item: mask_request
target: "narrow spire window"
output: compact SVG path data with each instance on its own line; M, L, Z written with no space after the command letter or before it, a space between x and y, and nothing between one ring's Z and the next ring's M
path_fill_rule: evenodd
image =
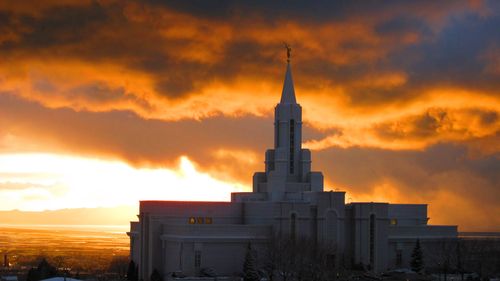
M290 122L290 130L289 134L290 138L290 143L289 164L290 174L293 174L294 172L294 161L295 141L295 123L294 119L291 119Z

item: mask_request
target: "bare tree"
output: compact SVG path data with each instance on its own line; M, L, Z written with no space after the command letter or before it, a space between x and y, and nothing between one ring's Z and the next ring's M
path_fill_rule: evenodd
M500 239L496 238L479 239L461 239L461 244L460 260L464 271L474 272L478 273L481 277L486 278L500 275Z
M313 281L334 280L339 272L336 247L318 244L311 239L303 238L293 239L279 238L277 237L270 242L265 264L268 274L272 281L274 277L279 276L282 281L302 281L309 280Z
M129 263L128 257L122 256L117 256L113 258L109 264L107 272L117 274L120 279L122 279L126 276Z
M452 238L450 239L442 239L432 242L427 242L424 254L429 263L427 267L430 271L433 271L443 276L443 280L446 281L448 274L453 273L461 274L462 280L465 272L476 272L480 277L485 278L496 276L500 273L500 239L490 238L492 239L478 238Z
M439 275L440 280L443 274L443 280L446 281L448 275L456 270L455 266L456 264L456 251L458 240L457 238L444 238L431 242L427 242L427 246L424 252L430 264L426 267L431 271L436 271Z

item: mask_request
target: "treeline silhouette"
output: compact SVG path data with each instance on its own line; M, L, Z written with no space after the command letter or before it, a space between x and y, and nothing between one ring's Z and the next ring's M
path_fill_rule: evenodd
M128 257L120 256L112 259L109 264L109 265L94 269L96 270L89 269L82 271L78 269L73 269L64 263L64 258L60 257L50 260L44 257L39 257L32 263L37 265L31 267L26 273L25 278L23 278L24 273L20 275L20 280L33 281L37 281L57 277L64 277L78 279L93 279L101 281L112 280L125 280L129 275L133 278L134 274L130 275L128 269L129 261ZM135 275L135 279L131 280L137 281L137 275Z

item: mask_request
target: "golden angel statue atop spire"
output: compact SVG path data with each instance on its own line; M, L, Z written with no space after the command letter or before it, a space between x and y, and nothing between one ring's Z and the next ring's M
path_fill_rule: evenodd
M292 50L290 45L289 44L285 42L284 45L285 49L286 47L287 53L287 61L289 64L291 55L291 50Z

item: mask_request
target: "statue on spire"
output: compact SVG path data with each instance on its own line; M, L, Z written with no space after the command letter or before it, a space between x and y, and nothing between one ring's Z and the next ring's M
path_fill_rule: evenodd
M290 61L291 53L291 46L287 43L285 41L284 46L286 48L287 52L287 63L291 62Z

